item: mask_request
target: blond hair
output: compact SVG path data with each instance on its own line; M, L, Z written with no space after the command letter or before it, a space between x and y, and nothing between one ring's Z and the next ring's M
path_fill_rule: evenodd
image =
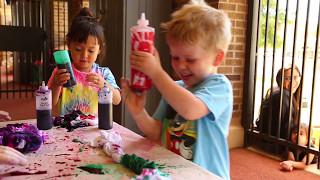
M226 52L230 43L231 39L231 22L229 18L222 10L218 10L206 4L203 0L197 1L192 0L187 4L180 9L176 11L171 15L172 19L169 21L161 24L161 26L167 34L167 38L171 38L180 42L190 44L201 42L204 49L208 49L212 48Z

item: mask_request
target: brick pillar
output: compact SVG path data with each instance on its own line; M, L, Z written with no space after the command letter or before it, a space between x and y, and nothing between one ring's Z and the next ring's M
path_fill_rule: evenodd
M218 72L221 73L226 74L229 79L231 80L233 88L234 101L233 106L233 112L231 124L229 134L229 144L230 148L242 146L244 138L243 136L244 132L241 123L241 119L243 107L243 95L245 54L246 42L247 20L248 3L247 0L216 0L212 3L218 4L218 9L222 9L227 13L230 18L232 22L232 41L229 47L228 52L224 61L222 65L218 68Z

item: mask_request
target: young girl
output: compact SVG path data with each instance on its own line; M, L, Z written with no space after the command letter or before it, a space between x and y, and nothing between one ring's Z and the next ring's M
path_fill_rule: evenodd
M307 165L308 164L312 164L316 163L316 159L314 155L315 154L308 154L308 163L306 163L307 161L307 154L305 151L293 149L290 149L287 156L287 160L280 163L280 166L282 170L288 171L292 171L294 168L299 169L304 169ZM308 126L305 124L301 124L299 133L297 132L298 128L294 128L291 133L291 141L296 144L297 144L297 139L299 139L298 145L303 146L307 146L308 142ZM310 146L313 147L313 145Z
M74 110L79 110L86 114L97 115L98 95L98 91L105 85L113 91L113 104L118 105L121 100L119 88L112 73L108 67L99 67L99 65L95 63L99 54L101 57L104 53L105 41L103 28L92 15L88 8L83 8L73 20L69 31L67 35L67 43L72 61L72 67L77 83L73 88L66 88L62 86L70 79L70 73L67 73L67 69L61 69L55 68L50 78L48 85L52 92L52 101L54 107L58 105L60 100L60 115L64 115L70 113Z

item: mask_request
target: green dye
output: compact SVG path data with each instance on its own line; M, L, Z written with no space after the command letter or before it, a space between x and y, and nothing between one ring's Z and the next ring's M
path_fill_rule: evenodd
M83 146L79 148L79 152L83 152L84 149Z
M123 177L128 177L130 178L134 177L135 174L131 171L120 164L116 163L111 163L113 164L89 164L82 166L76 167L87 172L94 174L99 174L103 175L104 174L108 174L112 176L114 180L115 179L123 179Z
M104 168L104 165L102 164L87 164L87 165L76 167L78 168L93 174L103 174L107 173Z
M160 167L160 168L164 166L160 165L159 165L152 161L146 160L134 154L130 155L126 154L122 156L120 163L121 164L135 172L137 174L141 174L143 168L155 169Z
M77 138L75 138L71 141L77 143L85 144L86 143Z

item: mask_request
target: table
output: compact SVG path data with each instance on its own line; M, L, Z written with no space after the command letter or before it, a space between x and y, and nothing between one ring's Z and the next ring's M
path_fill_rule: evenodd
M74 142L74 138L85 142L89 142L99 136L99 129L92 125L91 127L79 128L67 133L67 129L55 127L46 131L50 138L35 152L26 154L28 159L28 165L24 166L0 165L0 179L9 179L68 179L129 179L135 176L133 172L121 165L116 163L103 152L101 148L95 148L91 147L87 144L83 144L78 142ZM219 177L194 163L183 158L155 143L114 122L113 130L121 134L123 141L125 154L135 154L145 159L148 159L160 164L165 164L166 168L162 169L163 172L169 173L172 179L220 179ZM91 174L76 167L87 164L108 164L109 173L103 175ZM46 171L46 174L38 174L18 176L3 176L5 174L14 171L32 172L41 171ZM3 127L10 123L25 123L36 124L36 120L32 120L14 121L0 122L0 127Z

